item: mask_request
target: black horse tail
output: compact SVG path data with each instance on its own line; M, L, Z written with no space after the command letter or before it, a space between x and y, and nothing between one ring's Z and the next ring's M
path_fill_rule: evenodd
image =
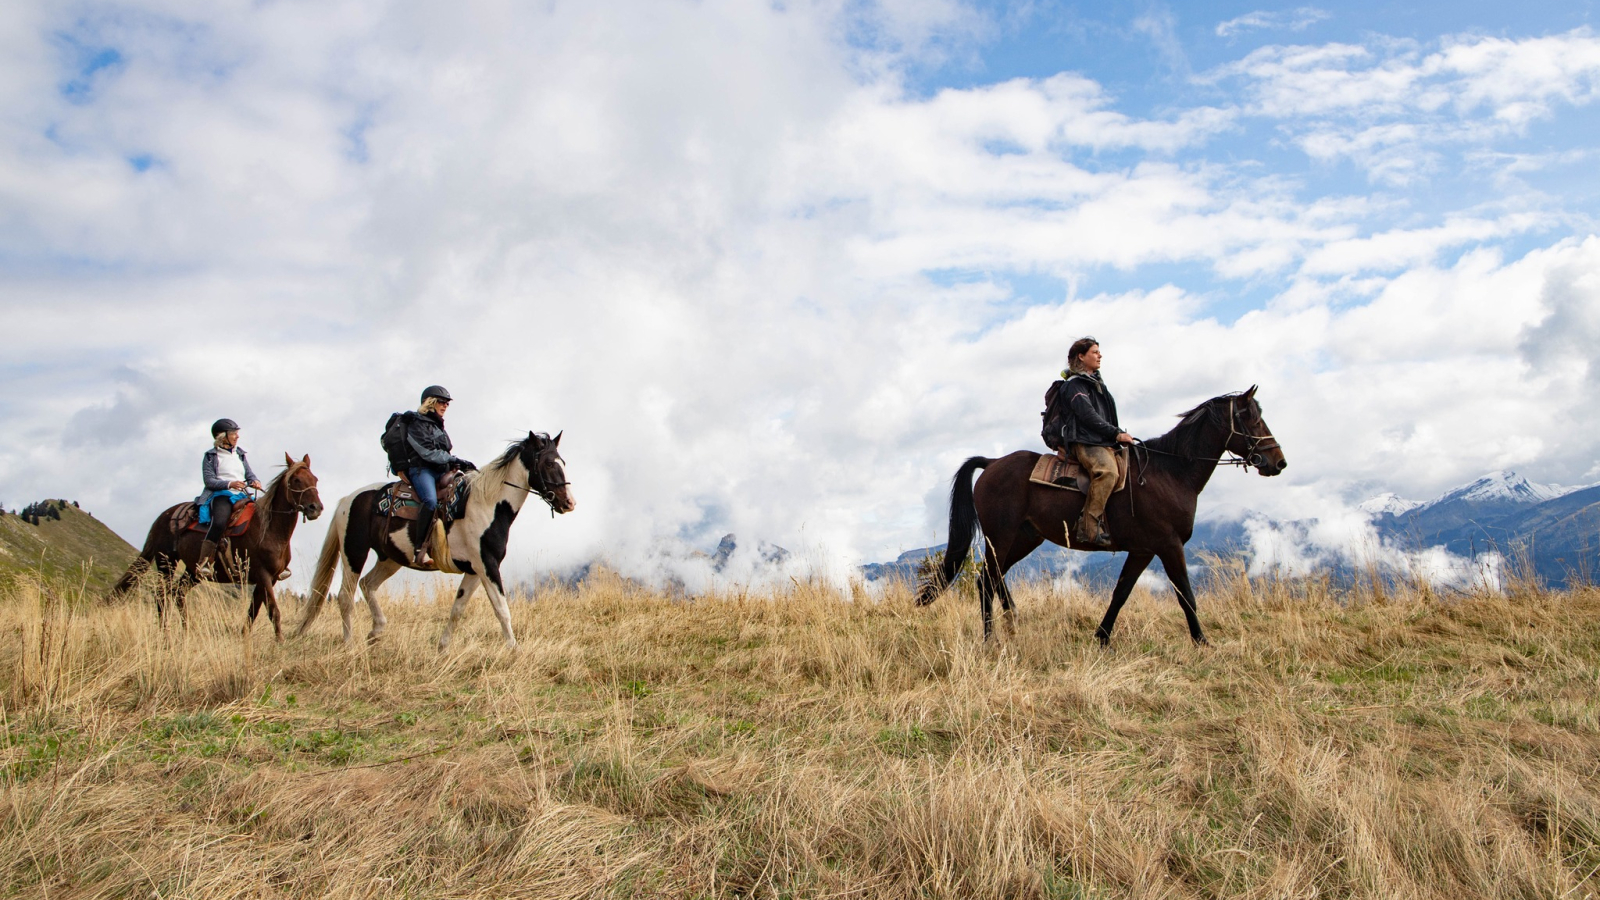
M915 603L919 606L931 604L955 579L969 555L977 527L977 516L973 498L972 476L975 471L986 467L996 460L974 455L965 461L954 476L952 483L948 538L941 569L928 574L919 587Z
M120 598L136 584L139 579L154 563L158 555L165 549L170 549L173 539L168 515L164 512L154 522L148 532L144 545L139 554L130 564L125 573L103 599L107 604Z

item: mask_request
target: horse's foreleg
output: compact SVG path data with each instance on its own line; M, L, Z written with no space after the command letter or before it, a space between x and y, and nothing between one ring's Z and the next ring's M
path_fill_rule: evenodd
M485 588L496 616L500 623L507 646L511 649L515 649L517 645L509 612L508 601L501 585L497 584L494 579L484 578Z
M465 610L467 603L474 592L480 579L476 574L466 574L462 578L453 602L450 615L438 643L439 652L447 650L455 627ZM485 580L486 588L489 592L492 606L494 603L494 593L492 584Z
M254 575L255 583L247 622L243 631L248 634L260 609L264 606L273 625L275 641L281 643L283 639L279 609L276 602L274 585L275 579L271 573L259 569Z
M1196 645L1205 646L1209 643L1204 634L1197 616L1197 601L1192 589L1187 573L1185 557L1181 545L1174 549L1163 551L1160 555L1164 568L1174 588L1185 616L1190 636Z
M1108 645L1111 633L1121 609L1130 594L1140 575L1148 566L1154 555L1147 551L1130 551L1115 587L1112 598L1102 621L1095 633L1096 638L1102 646Z

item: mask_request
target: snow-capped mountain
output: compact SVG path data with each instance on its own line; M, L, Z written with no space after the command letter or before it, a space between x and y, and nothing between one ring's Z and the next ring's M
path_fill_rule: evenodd
M1430 506L1458 500L1475 502L1496 501L1511 501L1521 503L1537 503L1556 498L1576 489L1555 485L1545 485L1532 482L1510 470L1502 470L1450 491L1423 505Z
M1358 509L1378 517L1414 515L1437 509L1465 504L1477 507L1487 504L1496 507L1540 503L1566 495L1582 488L1535 483L1511 470L1503 470L1485 476L1426 501L1416 501L1403 498L1392 492L1383 493L1359 504Z
M1361 511L1374 515L1398 515L1423 505L1421 501L1410 500L1403 498L1392 492L1386 492L1361 503L1357 506Z

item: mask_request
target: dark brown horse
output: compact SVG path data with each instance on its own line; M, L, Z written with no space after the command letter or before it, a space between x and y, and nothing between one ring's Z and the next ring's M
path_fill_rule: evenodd
M296 462L286 453L286 469L269 483L257 503L257 512L245 532L222 543L208 580L224 583L253 585L253 595L244 629L247 633L264 605L274 626L275 639L282 641L282 631L274 584L287 572L290 561L290 542L299 517L314 521L324 509L317 488L318 481L310 468L308 455ZM174 531L180 503L162 512L151 526L143 550L111 592L109 600L124 594L151 566L168 579L176 575L178 563L184 563L183 576L173 585L175 601L186 625L185 595L199 580L195 571L204 532L187 529ZM164 617L164 591L158 591L156 598L158 616Z
M978 586L985 639L992 634L993 597L1000 596L1006 629L1013 629L1013 602L1003 575L1046 540L1078 550L1126 551L1128 555L1104 617L1094 636L1107 645L1118 614L1138 578L1154 558L1160 559L1186 617L1190 636L1198 645L1207 643L1196 614L1196 600L1188 577L1183 546L1192 535L1198 497L1219 463L1233 462L1254 467L1262 476L1278 475L1288 466L1285 457L1262 417L1253 386L1246 392L1215 397L1182 414L1180 423L1168 433L1131 449L1127 487L1112 495L1104 517L1114 544L1108 548L1072 543L1069 524L1078 519L1085 497L1080 493L1030 482L1030 475L1041 454L1022 450L998 459L971 457L957 471L952 488L949 537L943 566L919 587L917 605L930 604L952 582L969 554L976 526L980 526L985 550ZM973 486L971 476L976 469L987 469ZM1224 453L1233 453L1238 460L1223 460Z

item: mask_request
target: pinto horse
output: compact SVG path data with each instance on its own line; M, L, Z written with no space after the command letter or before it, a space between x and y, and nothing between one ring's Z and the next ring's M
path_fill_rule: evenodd
M291 556L290 543L300 515L307 521L315 520L324 509L317 489L318 481L310 467L309 454L297 462L286 453L286 469L270 482L257 503L257 512L244 533L222 542L207 579L215 582L253 585L253 594L244 631L248 633L262 607L266 607L277 641L283 638L274 584L287 574ZM186 626L185 594L200 580L195 568L205 533L179 525L179 503L162 512L151 526L143 549L111 592L109 599L120 597L151 567L170 579L181 561L184 565L184 576L177 582L174 598ZM158 616L164 620L164 591L156 594Z
M985 549L978 584L985 640L992 634L993 599L1000 596L1006 631L1014 630L1013 602L1003 575L1046 540L1078 550L1128 551L1105 616L1094 634L1102 645L1108 644L1115 621L1138 578L1154 558L1159 558L1176 593L1194 643L1207 643L1196 613L1196 599L1189 582L1183 546L1192 535L1198 496L1219 464L1249 465L1265 476L1279 475L1288 465L1282 451L1263 420L1254 385L1247 391L1213 398L1180 415L1180 423L1165 435L1132 448L1126 488L1112 495L1104 519L1113 542L1110 547L1077 544L1071 537L1071 524L1079 518L1085 498L1081 493L1031 482L1030 475L1041 454L1021 450L998 459L971 457L959 468L953 480L948 542L943 565L920 584L916 604L930 605L955 578L970 551L976 525L981 527ZM985 469L974 487L970 476L977 469ZM1223 459L1225 451L1238 459Z
M463 573L451 613L438 646L443 652L472 592L482 582L509 646L516 646L500 570L506 552L509 529L530 493L540 496L556 514L575 510L558 447L561 438L529 432L526 438L513 442L503 455L480 471L463 474L456 491L468 491L463 514L446 525L449 559L455 569ZM378 587L402 568L417 569L406 521L379 511L378 505L387 483L366 486L340 501L316 566L308 608L296 634L302 636L319 613L330 589L335 569L343 564L339 600L345 642L351 640L354 597L358 582L374 622L367 641L376 641L386 628L386 619L375 595ZM370 551L376 553L377 561L369 573L360 577Z

